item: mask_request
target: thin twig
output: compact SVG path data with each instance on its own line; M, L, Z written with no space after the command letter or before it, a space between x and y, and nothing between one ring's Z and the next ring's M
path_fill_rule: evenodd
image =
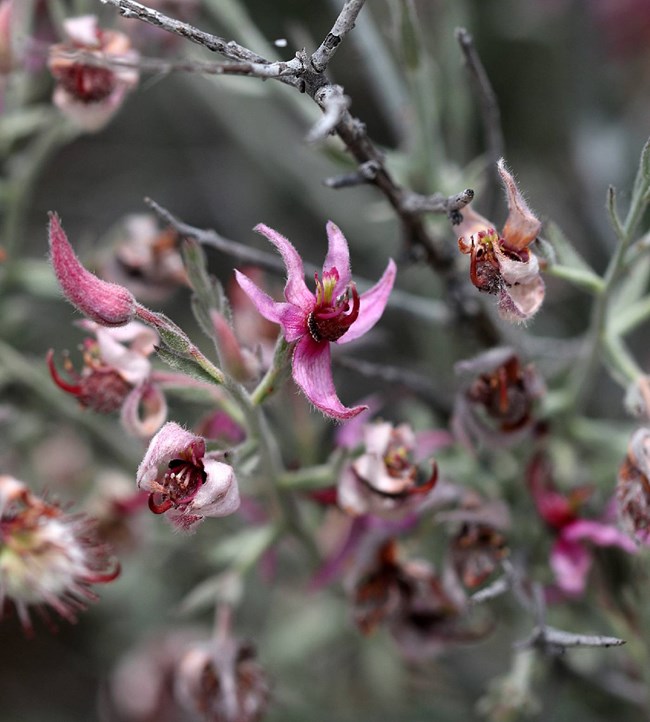
M323 73L327 68L341 42L345 36L354 26L356 19L366 0L347 0L335 22L333 27L319 47L312 55L310 60L312 68L318 73Z

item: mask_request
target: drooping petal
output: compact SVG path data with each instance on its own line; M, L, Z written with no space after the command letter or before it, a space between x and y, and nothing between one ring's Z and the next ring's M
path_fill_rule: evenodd
M332 376L330 351L328 342L316 342L309 335L305 335L298 343L294 351L292 362L293 379L311 403L326 415L341 420L352 418L368 407L360 406L351 408L345 407L338 398L335 390Z
M166 399L159 386L155 384L145 383L134 388L124 400L121 410L121 422L128 432L142 439L148 439L159 429L166 420L168 411Z
M332 295L336 297L343 293L351 280L351 275L349 251L347 240L339 228L332 221L328 221L326 228L328 239L328 252L323 267L323 273L330 271L332 268L336 268L339 278Z
M634 554L638 551L636 545L628 535L622 532L613 525L592 520L582 519L573 522L563 530L562 535L566 540L574 542L587 541L601 547L616 546L629 553Z
M503 229L502 235L504 240L504 245L509 249L517 251L524 249L534 241L538 234L541 227L541 223L528 206L517 186L513 177L506 168L503 157L496 165L507 195L509 214Z
M254 304L261 315L269 321L280 324L280 310L285 305L276 302L244 274L235 269L235 276L238 284Z
M253 230L263 235L276 247L281 254L287 270L287 280L285 288L285 297L289 302L302 308L313 306L314 297L307 287L304 278L304 267L303 262L298 252L288 239L264 224L258 224Z
M522 323L531 319L542 305L545 294L545 285L540 275L528 283L503 287L500 291L497 306L499 314L503 319L513 323Z
M589 549L579 542L570 541L561 536L556 541L551 551L550 564L556 578L557 583L562 591L571 596L579 596L585 591L587 576L592 564L592 555Z
M397 269L394 262L391 258L382 276L378 283L360 296L360 310L357 318L346 333L335 342L343 344L361 337L375 325L383 313L394 284Z

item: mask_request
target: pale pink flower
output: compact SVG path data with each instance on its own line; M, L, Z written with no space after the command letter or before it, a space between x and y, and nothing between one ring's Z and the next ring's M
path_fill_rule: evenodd
M217 459L218 455L207 453L205 439L190 432L173 422L167 422L152 439L137 472L137 487L149 492L149 508L156 514L169 512L168 517L179 530L191 530L206 517L221 517L234 513L240 505L239 491L233 468Z
M0 481L0 614L7 599L13 602L25 630L32 631L28 607L35 606L42 614L48 606L66 620L74 622L79 611L85 609L86 603L98 599L90 585L113 581L119 575L119 564L113 559L107 546L98 539L94 520L80 514L67 514L56 504L32 494L25 484L10 476L2 475Z
M103 326L122 326L134 319L136 311L136 299L126 288L100 279L83 266L74 252L62 227L59 217L54 213L49 214L49 236L50 259L58 281L67 300L87 317Z
M545 287L539 271L539 260L527 247L536 239L542 224L527 205L512 176L505 166L505 161L501 158L497 167L505 189L508 201L509 214L500 235L494 228L494 224L474 211L470 204L462 210L463 219L456 229L459 239L459 248L462 253L471 255L470 276L473 284L482 292L498 295L498 310L503 319L513 322L521 322L530 319L540 307L544 299Z
M422 449L422 443L428 437L417 436L409 425L403 424L395 427L388 422L374 422L363 426L364 449L362 454L343 469L338 483L337 500L340 507L353 516L371 514L389 518L402 518L424 508L433 501L438 472L434 459L428 461L426 471L420 471L419 463L426 457L427 449ZM438 448L451 439L440 434Z
M132 321L121 327L107 328L85 319L78 324L83 328L94 334L94 338L86 338L83 347L83 367L81 372L76 372L67 358L64 366L68 379L61 376L54 364L52 351L48 351L47 362L53 379L60 388L76 397L81 405L100 413L109 413L120 410L122 423L128 431L141 438L150 438L160 427L167 417L167 406L165 397L159 385L153 380L151 363L149 359L159 341L158 333L140 322Z
M359 338L373 327L382 315L395 279L396 267L391 258L380 282L360 296L351 278L348 243L336 224L327 222L328 250L321 277L315 277L316 293L310 291L305 283L303 261L294 246L282 235L262 224L254 229L266 236L282 255L287 269L287 281L284 292L286 302L276 302L246 276L236 270L237 281L265 318L280 325L287 343L296 343L292 359L293 379L312 404L328 416L341 420L350 418L361 412L365 407L346 408L338 398L333 383L329 343L334 342L344 344Z
M567 596L578 597L584 594L593 560L592 546L601 547L616 547L630 554L636 553L636 546L629 536L617 529L615 525L607 520L595 520L585 519L579 516L581 509L591 492L590 487L578 487L565 494L556 489L551 477L551 469L548 460L541 455L536 455L529 464L527 475L529 487L539 514L556 535L550 556L550 563L559 589Z
M95 132L104 127L123 104L126 96L138 83L139 73L135 67L110 65L111 61L117 60L134 65L139 59L138 53L133 50L128 36L120 32L99 28L94 14L66 19L63 23L68 42L54 45L50 50L49 67L57 83L53 98L54 104L79 127L88 132ZM93 59L83 59L82 54L90 55Z
M646 428L640 428L634 432L629 443L626 457L618 472L616 496L619 514L624 527L633 539L646 546L650 546L650 430Z

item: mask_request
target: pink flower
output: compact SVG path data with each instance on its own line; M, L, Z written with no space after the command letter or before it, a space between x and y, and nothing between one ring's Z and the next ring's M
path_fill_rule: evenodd
M49 67L57 83L53 98L54 104L79 127L90 132L98 131L105 126L121 106L128 92L136 86L139 78L138 70L132 67L110 67L110 61L116 59L135 64L139 56L131 47L130 39L121 32L99 29L95 15L87 15L65 20L63 26L69 40L65 43L53 45L50 51ZM74 56L80 53L91 55L95 62Z
M315 276L316 293L311 292L305 283L303 262L294 246L282 235L262 224L254 228L272 242L281 254L287 268L287 281L284 293L286 302L276 302L245 275L236 271L237 281L266 319L281 325L286 342L296 342L292 360L293 379L312 404L328 416L338 419L349 419L364 410L363 406L346 408L338 398L333 384L329 346L330 342L347 343L360 337L373 327L382 315L395 279L396 267L391 258L380 281L360 297L351 278L348 243L340 230L333 222L327 222L328 250L321 277Z
M148 358L154 351L159 341L158 332L134 320L122 327L106 328L85 319L79 323L85 329L93 333L96 338L86 338L83 347L83 367L81 372L76 372L67 358L64 367L69 379L63 378L54 365L53 352L48 352L47 361L53 379L60 388L76 397L81 405L100 413L111 413L120 409L122 423L129 432L141 438L150 438L166 420L167 404L159 385L153 381L151 364Z
M54 213L50 213L49 232L50 259L58 281L66 298L80 311L89 318L103 326L122 326L135 318L136 304L134 296L124 287L101 280L82 265L73 250L61 225L59 217Z
M579 518L578 513L592 490L586 487L578 487L566 494L559 493L551 478L551 468L546 458L539 454L531 460L528 469L528 484L539 514L542 518L553 530L556 536L550 555L550 564L555 576L557 585L564 594L571 597L581 596L586 589L587 579L593 560L593 553L589 544L599 547L617 547L633 555L637 550L633 541L610 522Z
M505 162L502 158L497 165L508 199L509 215L500 235L492 223L477 213L468 205L462 210L463 220L457 227L459 249L463 253L471 255L470 275L473 284L482 292L498 295L498 311L503 318L514 323L529 320L538 310L544 299L545 287L540 275L538 258L527 248L538 236L541 223L527 205L512 176L505 167Z
M154 514L161 514L169 511L169 518L176 527L182 530L191 530L206 517L219 517L233 514L240 505L238 485L232 467L216 459L214 454L206 454L205 439L190 432L173 422L167 422L152 440L136 474L138 487L149 492L149 507Z
M90 585L110 582L119 575L119 563L111 556L109 548L98 539L94 521L82 514L68 514L57 505L31 493L25 484L10 476L0 475L0 614L7 598L13 602L26 632L31 633L32 629L28 608L31 604L44 613L47 605L65 619L74 623L78 611L85 609L86 603L97 599Z

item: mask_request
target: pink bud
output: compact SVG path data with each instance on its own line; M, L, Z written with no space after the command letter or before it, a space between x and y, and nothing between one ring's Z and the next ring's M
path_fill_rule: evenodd
M79 310L90 319L104 326L123 326L135 317L136 301L133 295L124 287L101 280L82 265L73 250L61 225L59 217L54 213L50 213L49 233L50 255L54 270L65 297Z

